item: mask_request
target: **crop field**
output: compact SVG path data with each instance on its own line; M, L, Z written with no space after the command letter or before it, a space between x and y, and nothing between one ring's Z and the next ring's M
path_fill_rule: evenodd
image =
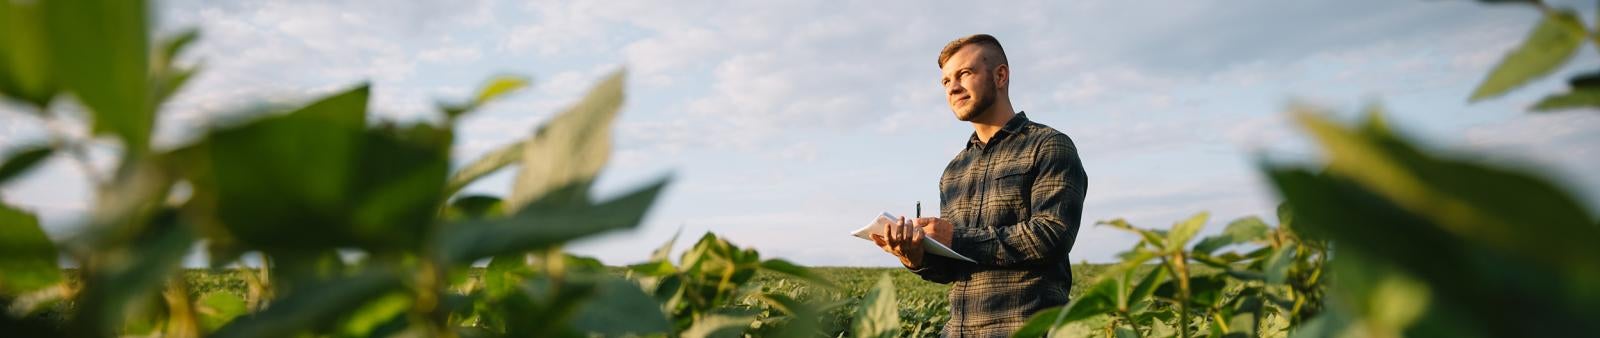
M849 336L848 330L863 297L884 274L889 275L895 286L903 337L937 337L940 328L949 317L947 297L949 286L925 281L901 268L828 267L810 267L812 271L837 285L837 291L816 287L804 281L769 272L758 272L747 287L756 289L760 292L775 292L789 295L806 302L830 306L820 319L823 330L834 336ZM249 297L249 284L243 271L236 269L189 269L183 273L191 297L198 298L217 293L226 293L245 299ZM1074 265L1075 284L1072 289L1072 297L1082 294L1092 280L1110 264L1085 264ZM62 303L43 316L58 317L70 308L70 303ZM470 271L469 278L481 281L485 270L480 268ZM750 307L759 307L759 301L748 297L738 302ZM620 267L608 268L613 274L624 275L627 271ZM66 270L69 276L77 275L75 270ZM73 284L77 278L69 278Z

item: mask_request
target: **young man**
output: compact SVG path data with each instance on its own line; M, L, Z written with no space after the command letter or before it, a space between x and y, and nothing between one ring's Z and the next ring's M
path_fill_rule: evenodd
M1087 179L1072 139L1053 128L1028 120L1024 113L1015 112L1009 99L1010 68L1000 43L990 35L978 34L954 40L945 46L938 59L948 103L958 120L970 122L975 130L964 147L946 167L940 181L941 217L918 218L874 235L875 243L900 259L902 264L928 281L952 284L950 292L951 318L944 328L944 337L1006 337L1019 328L1033 313L1067 303L1072 279L1068 254L1078 233ZM923 253L921 244L924 234L975 260L976 264Z

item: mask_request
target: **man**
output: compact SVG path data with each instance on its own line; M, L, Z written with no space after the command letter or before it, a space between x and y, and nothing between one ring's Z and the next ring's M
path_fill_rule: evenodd
M946 167L940 181L941 217L920 218L891 227L873 237L879 246L900 258L903 265L928 281L950 284L951 317L944 327L945 337L1003 337L1015 332L1034 312L1066 304L1072 279L1068 255L1078 232L1087 179L1071 138L1049 126L1029 121L1024 113L1014 111L1009 98L1010 69L1000 42L990 35L980 34L954 40L945 46L938 59L947 100L957 119L971 123L975 130L966 145ZM923 253L923 234L979 262L975 264Z

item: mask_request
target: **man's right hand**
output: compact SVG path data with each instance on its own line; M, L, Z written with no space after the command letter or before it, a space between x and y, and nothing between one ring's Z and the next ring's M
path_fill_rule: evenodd
M873 241L885 251L898 257L904 266L908 268L917 268L921 266L923 255L922 243L924 235L921 229L901 217L898 223L887 225L883 234L871 234Z

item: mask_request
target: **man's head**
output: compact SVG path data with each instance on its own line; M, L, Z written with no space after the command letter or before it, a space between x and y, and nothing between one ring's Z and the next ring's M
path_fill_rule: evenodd
M940 53L938 61L942 74L941 83L946 91L947 101L959 120L964 121L972 121L985 115L998 100L1009 100L1009 66L1003 49L997 39L987 34L977 34L954 40L947 44Z

